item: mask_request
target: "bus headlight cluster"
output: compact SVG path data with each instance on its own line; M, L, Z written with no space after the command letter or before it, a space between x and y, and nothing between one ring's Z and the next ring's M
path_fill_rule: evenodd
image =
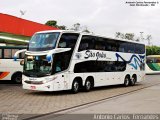
M58 78L56 77L51 77L49 78L44 78L46 79L42 82L45 83L50 82Z

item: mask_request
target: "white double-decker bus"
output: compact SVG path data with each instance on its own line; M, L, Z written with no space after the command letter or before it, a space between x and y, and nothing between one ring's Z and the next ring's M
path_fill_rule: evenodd
M94 87L111 85L120 84L124 84L124 86L135 85L135 83L144 80L145 72L145 45L137 42L129 41L98 36L81 32L67 31L55 30L53 31L44 31L35 33L30 41L28 50L25 52L24 67L22 79L23 83L23 88L28 90L49 91L71 90L76 93L82 88L88 91Z

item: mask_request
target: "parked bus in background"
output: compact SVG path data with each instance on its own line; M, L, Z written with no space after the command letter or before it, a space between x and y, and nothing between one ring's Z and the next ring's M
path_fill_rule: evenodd
M146 65L147 63L146 68L146 74L160 74L160 55L150 55L146 57Z
M119 84L123 84L124 86L135 85L135 83L144 80L145 72L145 45L137 42L123 40L104 37L81 32L55 30L54 30L52 31L44 31L35 33L29 43L29 49L25 53L24 63L24 67L22 81L24 89L32 90L45 91L50 91L71 90L76 93L82 88L88 91L94 87L112 85Z
M15 62L13 59L15 53L20 50L22 49L26 49L26 47L24 46L0 46L0 80L11 80L16 83L21 83L22 81L22 74L23 68L19 63L20 60L24 58L24 52L23 54L19 54L18 59L19 60Z

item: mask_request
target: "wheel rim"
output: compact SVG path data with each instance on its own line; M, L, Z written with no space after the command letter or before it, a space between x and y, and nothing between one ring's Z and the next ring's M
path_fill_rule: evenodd
M129 84L129 79L127 77L125 80L125 86L128 86Z
M22 80L23 79L19 76L15 78L15 81L18 83L20 83Z
M90 81L86 81L86 88L88 91L89 89L90 91L91 85Z
M134 77L133 77L131 81L131 84L134 85L136 80Z
M79 88L79 86L78 82L74 82L73 88L74 86L74 91L77 92Z

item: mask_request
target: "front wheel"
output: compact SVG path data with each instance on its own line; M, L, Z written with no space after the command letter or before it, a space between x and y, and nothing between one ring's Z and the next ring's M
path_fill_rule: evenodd
M74 94L79 92L79 88L80 86L78 81L76 79L74 82L73 80L72 87L72 91Z

